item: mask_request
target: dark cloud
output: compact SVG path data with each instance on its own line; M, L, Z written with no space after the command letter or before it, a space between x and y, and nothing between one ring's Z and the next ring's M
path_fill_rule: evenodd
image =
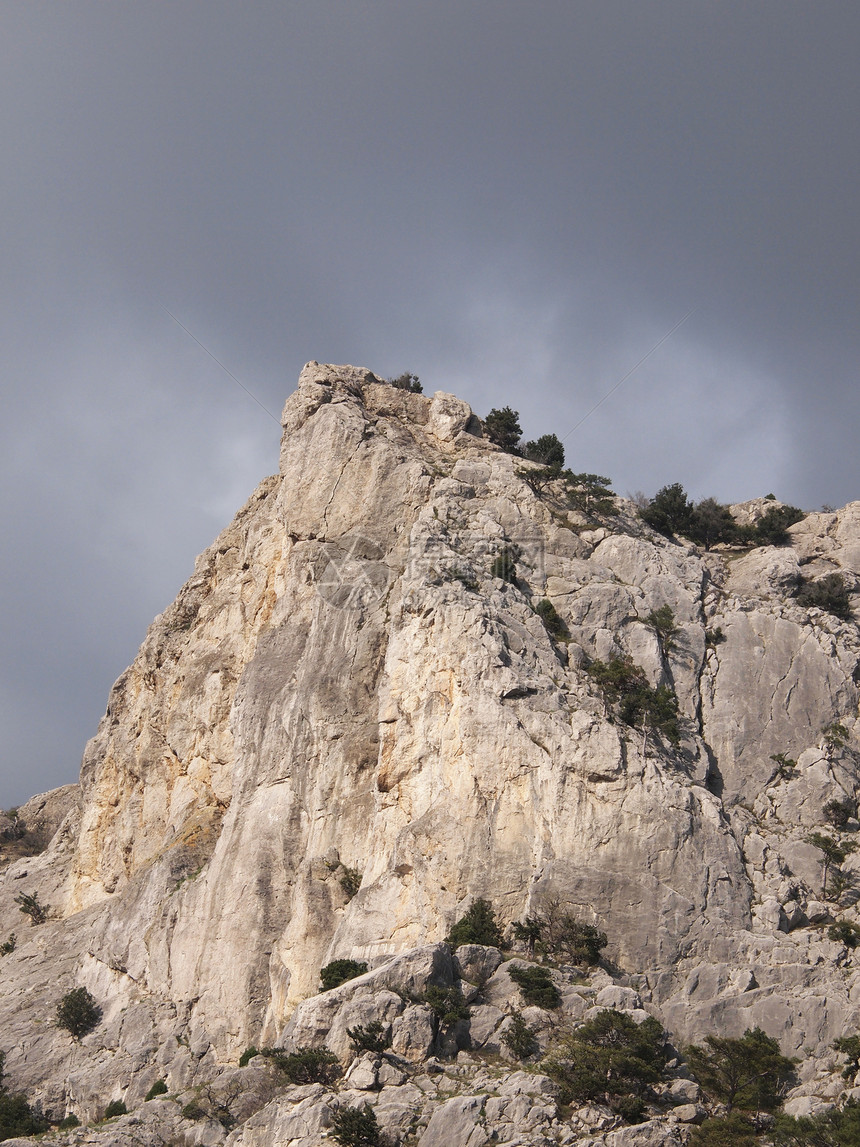
M694 313L567 442L574 466L610 474L621 492L680 480L695 494L735 500L771 491L806 507L858 497L860 470L855 448L858 344L858 9L845 3L661 3L353 0L283 3L50 4L32 0L0 15L2 250L3 503L6 544L0 705L5 727L0 804L74 777L84 738L94 730L110 681L129 661L150 617L166 605L202 548L277 459L277 429L163 311L165 305L276 413L305 360L352 361L385 374L415 369L429 389L454 389L480 410L510 402L530 434L573 425L693 307Z

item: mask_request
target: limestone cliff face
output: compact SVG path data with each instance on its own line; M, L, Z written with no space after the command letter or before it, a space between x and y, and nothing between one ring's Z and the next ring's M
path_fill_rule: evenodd
M854 590L860 568L860 502L792 527L792 545L735 556L708 554L653 534L626 504L600 529L534 492L516 473L521 463L488 443L468 405L447 394L426 397L397 390L363 370L310 363L284 410L280 475L266 480L199 562L176 602L155 620L134 663L114 686L104 719L85 753L79 800L46 854L17 861L0 876L2 927L28 941L3 962L0 1019L19 1041L8 1062L25 1076L47 1057L69 1071L57 1034L33 1031L27 1015L50 1004L58 985L84 982L111 1005L99 1071L143 1078L156 1055L187 1081L209 1060L280 1039L297 1002L316 991L320 964L339 956L371 961L440 939L472 898L485 895L509 923L556 895L610 934L609 954L683 1038L712 1029L715 1014L726 1030L761 1021L793 1047L830 1039L855 1016L852 981L833 968L842 949L806 926L820 890L819 854L804 841L829 798L856 796L857 626L792 601L796 579L840 569ZM628 653L654 684L673 684L684 720L678 749L614 724L585 668L589 659ZM37 888L55 916L38 930L22 928L12 897ZM532 605L547 597L570 627L571 643L554 643ZM667 655L645 618L667 603L680 629ZM493 563L504 545L519 547L516 585L493 576ZM848 731L848 744L835 749L820 733L836 720ZM788 982L795 997L790 1018L773 1003ZM797 759L794 774L778 777L773 753ZM84 1094L99 1072L88 1062L76 1084ZM361 884L351 899L341 884L347 872Z

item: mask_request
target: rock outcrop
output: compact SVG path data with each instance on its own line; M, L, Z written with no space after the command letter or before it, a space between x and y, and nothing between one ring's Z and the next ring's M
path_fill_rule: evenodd
M284 409L280 475L266 479L210 548L173 604L154 621L134 663L113 686L105 716L84 755L81 782L26 814L43 832L65 813L47 851L13 860L0 873L0 939L15 931L17 946L0 960L0 1029L10 1078L53 1114L95 1118L113 1096L133 1107L160 1077L176 1092L206 1084L249 1045L278 1045L299 1030L345 1054L344 1031L386 991L385 1021L403 1028L398 1055L411 1064L430 1054L433 1035L391 977L391 958L434 948L473 898L488 898L505 926L558 897L582 920L604 928L619 990L632 990L680 1043L716 1030L733 1035L759 1024L792 1055L860 1027L860 983L851 949L820 926L831 918L856 919L849 891L839 906L823 894L821 853L805 838L826 826L824 805L857 797L858 625L796 602L798 580L839 572L853 595L860 584L860 504L808 517L790 529L790 546L710 553L653 532L624 500L598 522L570 511L552 485L539 496L521 476L522 462L487 442L469 406L451 395L401 392L365 370L310 363ZM679 744L614 720L587 664L630 656L653 685L673 688L682 718ZM230 1135L230 1143L315 1142L327 1119L310 1093L290 1104L290 1134L260 1111ZM98 1030L77 1045L50 1021L64 991L87 986L104 1010ZM308 1011L322 965L338 957L366 961L370 980L351 986L346 1014L335 992ZM461 1094L434 1110L420 1143L453 1142L450 1129L486 1116ZM511 1003L490 994L476 1022L490 1042ZM571 640L555 641L533 606L546 598L562 617ZM48 922L30 928L15 899L24 892L50 907ZM648 618L669 605L678 629L667 647ZM504 546L517 563L513 582L494 575Z

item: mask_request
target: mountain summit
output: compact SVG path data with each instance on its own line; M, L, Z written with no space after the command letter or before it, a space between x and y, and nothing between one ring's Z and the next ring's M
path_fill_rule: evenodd
M367 965L369 977L410 958L468 980L441 943L475 899L490 902L503 932L557 905L607 935L601 991L660 1021L676 1045L760 1027L790 1056L812 1057L796 1094L814 1105L816 1073L835 1039L860 1028L851 847L858 826L860 633L855 622L808 604L798 591L838 573L852 596L860 583L860 503L803 518L785 545L711 550L656 533L624 498L592 516L570 507L561 478L537 489L526 463L490 443L467 403L439 391L432 398L396 388L363 369L309 363L284 408L280 474L266 479L208 550L173 604L155 619L134 662L115 684L97 733L85 750L80 786L40 800L59 826L48 848L0 868L0 940L15 932L16 944L0 961L0 1045L10 1080L54 1118L95 1119L113 1097L134 1109L157 1078L174 1093L209 1086L248 1047L330 1044L341 1055L333 1012L310 1008L322 967L338 959ZM78 1042L52 1021L61 997L84 986L101 1008L99 1027ZM281 1139L264 1106L230 1144L316 1143L319 1129ZM47 920L31 926L22 912L22 894L46 908ZM751 502L732 512L753 521L771 502ZM477 1026L460 1050L481 1047ZM844 854L827 860L824 838Z

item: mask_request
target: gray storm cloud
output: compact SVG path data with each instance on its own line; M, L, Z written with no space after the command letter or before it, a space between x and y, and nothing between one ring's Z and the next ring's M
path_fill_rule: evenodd
M860 464L856 452L858 332L858 9L844 3L518 3L306 2L53 5L35 0L0 13L2 124L2 460L5 549L0 704L5 732L0 805L75 777L84 739L93 732L111 681L130 660L151 616L167 604L204 546L277 459L277 428L163 311L166 306L273 411L278 411L306 359L359 363L384 374L417 370L428 389L455 390L482 412L507 402L519 409L528 435L571 427L692 307L695 312L566 443L573 466L611 475L620 493L680 481L695 495L734 500L769 492L808 508L860 497Z

